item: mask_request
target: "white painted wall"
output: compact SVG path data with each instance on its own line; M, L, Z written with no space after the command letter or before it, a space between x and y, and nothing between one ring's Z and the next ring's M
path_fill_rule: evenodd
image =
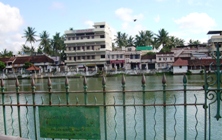
M181 68L178 66L173 66L173 72L174 74L185 73L187 72L188 68L187 66L182 66Z

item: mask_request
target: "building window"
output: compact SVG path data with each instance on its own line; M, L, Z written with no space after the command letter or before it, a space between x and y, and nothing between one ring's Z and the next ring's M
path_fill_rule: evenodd
M69 60L72 60L72 57L70 55Z
M78 56L78 60L80 60L80 56Z
M95 56L92 56L92 59L95 59Z
M104 25L100 25L100 28L104 28L106 26Z
M85 58L85 56L82 56L83 61Z
M116 56L117 60L119 57L118 53Z
M114 55L112 55L112 59L114 59Z
M73 40L75 40L75 37L72 37Z
M172 60L172 58L169 59Z
M140 55L138 54L136 54L135 57L135 59L139 59Z
M76 37L76 41L77 40L80 38Z
M107 55L108 58L111 58L109 57L111 56Z
M94 39L94 36L92 36L92 39Z
M121 53L120 58L123 58L123 55Z
M74 47L73 48L76 52L76 47Z
M74 57L74 61L76 61L76 57Z
M78 46L77 49L80 50L80 46Z
M100 38L105 38L105 36L104 35L100 35Z
M87 35L87 39L90 39L89 35L88 37Z
M182 66L179 66L179 68L182 68Z
M87 56L87 59L90 59L90 56Z
M161 58L159 58L159 61L161 61Z
M101 55L101 58L105 58L105 55Z
M105 45L101 45L101 48L105 48Z
M92 46L92 50L94 50L94 46Z
M69 52L71 49L71 47L69 47Z
M91 49L90 48L90 46L87 46L87 50Z
M70 37L68 37L68 40L70 40Z
M82 40L84 37L81 37Z
M82 49L85 50L85 48L86 47L82 46Z

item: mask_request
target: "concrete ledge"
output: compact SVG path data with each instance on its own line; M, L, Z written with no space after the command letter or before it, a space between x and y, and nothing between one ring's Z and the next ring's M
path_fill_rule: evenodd
M17 136L9 136L0 134L0 140L29 140L25 138L15 137Z

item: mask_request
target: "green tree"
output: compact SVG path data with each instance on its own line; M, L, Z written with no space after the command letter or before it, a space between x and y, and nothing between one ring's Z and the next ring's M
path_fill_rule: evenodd
M2 71L6 66L4 62L0 61L0 70Z
M35 50L33 46L33 42L34 43L37 41L35 37L36 37L36 33L35 28L29 27L28 26L26 31L25 29L24 36L22 36L26 38L26 42L29 42L31 45L31 50Z
M34 48L32 46L32 48L23 44L22 47L22 52L25 54L29 54L29 55L34 53Z
M40 43L39 45L41 49L44 53L45 53L50 55L52 51L50 44L51 40L49 37L49 33L46 32L48 31L42 31L44 32L40 33L40 41L39 39Z
M7 51L9 50L5 49L1 52L0 53L0 57L6 58L4 57L9 57L13 56L13 52L11 51Z
M60 36L60 33L56 33L53 37L53 39L51 41L51 45L53 49L53 55L60 55L58 54L62 53L63 50L65 50L65 46L64 42L65 38L64 36Z
M163 49L169 42L169 38L168 34L170 34L164 29L160 29L158 32L158 34L156 34L158 42L160 42L158 43L163 45Z
M129 36L128 40L127 38L127 46L134 46L134 38L132 36Z
M126 46L127 46L128 42L127 44L128 40L127 42L127 36L129 36L125 33L117 32L116 38L114 39L116 44L117 44L117 46L121 48L121 47Z
M153 37L153 33L152 32L147 30L148 31L141 31L140 30L139 35L136 35L135 40L135 46L151 46L152 44Z
M26 69L30 67L31 65L32 67L32 63L28 62L25 62L23 67Z

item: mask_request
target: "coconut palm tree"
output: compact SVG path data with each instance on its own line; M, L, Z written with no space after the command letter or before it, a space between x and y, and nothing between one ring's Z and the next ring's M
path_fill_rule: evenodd
M35 43L37 41L35 37L37 36L36 33L35 28L29 27L28 26L26 31L25 29L24 36L22 36L26 38L26 42L29 42L31 44L31 48L34 49L32 45L34 44L32 43Z
M51 45L53 49L53 55L57 55L62 52L63 49L64 51L65 47L64 40L65 40L64 36L60 36L60 33L56 33L53 37L53 39L51 41Z
M134 38L132 36L129 36L128 40L127 38L127 46L134 46Z
M117 44L118 48L119 47L127 46L127 36L129 36L125 33L117 32L117 35L115 37L117 38L114 39L116 44Z
M9 57L13 56L13 52L11 51L7 51L9 50L5 49L1 52L0 53L0 57L6 58L4 57Z
M34 52L34 48L32 47L26 46L24 43L22 46L22 52L26 54L33 54Z
M40 33L40 41L39 39L40 43L39 46L44 53L51 54L52 50L51 49L50 43L51 39L49 37L49 33L48 35L47 31L42 31L44 32Z
M158 34L156 34L157 38L159 43L163 45L163 49L169 42L169 38L168 34L170 34L164 29L160 29L158 32Z
M140 30L139 35L136 35L135 40L135 46L148 46L152 45L153 35L153 33L152 32L147 30L148 31L141 31Z

